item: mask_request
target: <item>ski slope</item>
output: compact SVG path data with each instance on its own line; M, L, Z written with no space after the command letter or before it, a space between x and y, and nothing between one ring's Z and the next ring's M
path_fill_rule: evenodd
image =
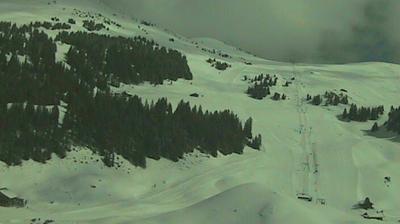
M0 20L16 22L20 24L45 20L57 15L62 22L70 18L78 20L74 30L82 30L82 18L73 13L75 9L91 13L98 13L121 24L121 28L115 27L99 32L130 37L141 35L154 40L161 45L176 49L185 54L194 77L191 81L179 80L171 85L153 86L147 83L139 86L122 85L112 91L138 95L151 101L166 96L175 106L182 99L209 110L231 109L242 119L253 117L254 133L260 133L263 138L263 147L261 151L246 149L244 155L233 155L211 158L196 152L175 163L162 159L158 161L148 160L148 169L135 168L125 161L120 169L104 167L89 150L78 146L63 160L54 158L46 164L37 164L29 160L19 167L8 167L0 163L0 188L6 187L19 196L29 201L27 208L0 208L0 224L44 223L46 219L58 224L131 224L138 223L153 224L214 223L218 224L301 223L308 224L349 223L380 223L379 221L367 220L360 217L361 211L351 209L352 205L369 196L377 209L384 210L385 223L398 223L400 216L400 142L392 139L377 138L366 135L363 130L369 130L373 122L341 122L335 117L343 111L344 106L313 106L305 102L306 93L313 95L346 88L350 103L367 106L384 105L387 112L391 105L400 106L400 66L386 63L361 63L341 65L301 64L291 64L261 59L218 41L206 38L189 39L159 28L141 25L138 21L106 7L100 1L90 0L35 1L21 0L1 0L0 5ZM275 75L279 78L277 86L272 88L272 92L284 93L288 98L282 102L269 99L257 100L250 98L244 93L248 86L242 79L243 75L254 76L261 73ZM215 58L233 65L225 71L218 71L205 61L209 58ZM297 199L296 193L307 193L315 199L320 198L326 201L326 205ZM69 46L58 44L58 60L62 60ZM224 58L201 49L212 49L229 54L232 58ZM288 88L281 86L292 77L296 78ZM384 176L392 177L389 185L384 184ZM377 121L381 125L387 118L386 113ZM201 94L199 98L189 97L194 92ZM47 31L54 36L57 31Z

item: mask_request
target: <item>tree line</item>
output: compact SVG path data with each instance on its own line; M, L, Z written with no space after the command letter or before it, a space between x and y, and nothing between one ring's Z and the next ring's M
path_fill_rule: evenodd
M39 28L42 27L49 30L67 30L71 29L71 25L67 23L57 22L53 23L46 21L42 22L37 22L31 23L31 26L35 28Z
M396 132L396 133L400 134L400 105L398 108L394 108L392 105L390 112L388 114L389 117L386 124L388 130Z
M241 154L246 145L256 149L260 149L261 143L261 135L253 136L252 129L252 120L248 119L243 126L237 115L228 110L211 112L196 106L192 107L188 102L181 101L174 111L171 105L164 97L155 102L144 101L137 96L120 95L101 91L96 93L82 86L78 92L69 92L67 99L67 111L62 122L60 122L60 113L57 105L50 108L43 106L35 106L30 103L0 104L0 160L9 165L19 165L24 160L32 159L43 163L50 159L53 152L61 158L65 157L71 143L87 146L100 155L101 155L106 166L114 166L114 155L119 154L133 164L142 167L146 167L146 158L160 159L165 158L174 161L181 159L185 153L191 152L195 149L214 156L219 152L225 155L233 153Z
M223 62L219 61L214 58L212 59L210 58L205 61L210 64L212 65L210 66L217 68L215 69L223 71L225 70L230 67L231 67L231 65L225 62Z
M358 108L356 104L351 104L351 105L348 112L346 107L341 116L343 120L364 122L368 120L377 120L381 114L382 115L384 112L384 106L370 107L363 107L365 106L359 107Z
M275 86L276 86L278 78L275 76L273 77L268 74L264 75L265 74L261 74L249 79L246 75L243 77L243 81L248 81L252 84L247 88L246 93L251 97L260 100L271 94L270 89L270 87ZM275 100L276 100L277 95L276 94L271 98ZM279 97L280 99L280 94Z
M312 96L309 94L307 94L306 99L308 101L313 105L315 105L317 106L323 103L325 97L325 106L331 105L336 106L340 103L341 104L347 105L348 103L348 96L342 93L338 94L335 93L330 91L331 92L326 91L322 97L320 94L313 96Z
M56 55L57 47L54 41L43 32L35 28L31 25L25 25L18 27L14 24L2 22L0 24L0 103L20 103L28 101L33 104L40 105L56 105L63 97L66 91L74 85L74 76L71 70L67 69L65 65L61 62L56 62Z
M83 27L89 31L99 31L105 28L106 28L104 24L102 23L97 23L93 20L83 20Z
M394 108L392 105L390 111L388 114L388 119L389 120L385 121L384 126L386 126L386 129L390 131L392 131L398 134L400 134L400 105L398 108ZM380 129L379 125L375 122L371 129L372 132L374 132Z
M88 146L103 157L104 163L108 166L114 166L114 153L118 153L134 165L146 167L145 158L165 158L175 161L194 149L216 156L218 151L223 154L242 153L246 145L259 150L261 143L261 135L254 136L252 132L252 119L247 120L244 125L234 113L228 110L209 112L181 100L174 111L171 104L164 98L154 102L144 101L137 96L129 96L125 94L113 94L110 90L110 79L133 84L137 84L146 81L159 84L165 79L176 80L180 78L191 79L192 75L187 64L186 58L177 51L158 47L155 42L139 37L133 39L94 34L61 32L55 39L71 45L64 62L56 61L57 47L54 40L31 25L24 25L19 27L14 24L1 22L0 27L0 160L9 165L18 165L24 160L32 159L39 162L47 161L53 152L60 157L64 157L70 145L75 144ZM60 112L62 106L67 112L61 117Z
M13 104L0 104L0 160L9 165L20 165L23 160L31 159L35 161L44 163L51 158L51 154L54 153L61 158L65 157L67 149L67 144L64 131L59 126L59 110L57 106L53 106L50 108L43 106L35 106L30 103L15 103Z
M180 78L191 80L192 74L188 65L186 57L176 50L168 49L164 47L160 47L154 41L138 36L133 38L115 37L107 35L101 35L93 33L78 32L72 33L64 32L60 32L55 39L56 40L72 46L66 56L66 62L71 66L74 71L89 80L103 82L101 81L114 80L128 84L138 84L147 81L153 84L162 84L164 80L171 80L175 81Z
M99 92L93 96L91 92L87 94L71 95L64 121L64 128L71 131L72 138L81 144L88 145L96 149L98 153L104 157L105 164L112 166L113 162L113 153L117 153L135 165L145 167L145 157L156 159L166 158L176 162L186 153L192 152L196 148L202 152L216 157L218 152L225 154L237 153L242 154L245 144L259 150L261 143L261 137L251 135L252 123L247 121L243 126L238 117L229 110L210 112L196 106L192 107L188 102L181 101L174 110L164 97L154 102L143 101L137 96L130 97L125 95L113 95L108 92Z
M7 22L0 22L0 102L22 102L29 101L34 104L47 105L57 104L64 96L67 91L73 89L77 82L83 82L93 88L107 89L110 83L115 83L123 82L127 84L139 84L147 81L153 84L162 84L164 80L175 80L179 78L192 79L192 74L185 58L180 52L162 47L156 47L157 44L142 37L136 37L132 39L127 38L85 33L81 32L75 33L61 32L54 40L45 33L35 28L34 23L18 27L14 24ZM57 46L55 41L61 41L72 45L65 57L65 62L56 61Z

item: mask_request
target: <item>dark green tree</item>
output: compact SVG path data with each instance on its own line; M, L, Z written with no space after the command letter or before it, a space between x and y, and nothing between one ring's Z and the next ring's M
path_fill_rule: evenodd
M252 134L252 122L253 122L252 118L248 118L245 122L243 130L245 136L249 139L251 139L253 137Z
M371 132L377 132L375 131L379 130L379 126L378 126L377 122L375 122L371 129Z
M322 99L320 95L317 95L313 97L311 103L314 105L320 105L322 103Z

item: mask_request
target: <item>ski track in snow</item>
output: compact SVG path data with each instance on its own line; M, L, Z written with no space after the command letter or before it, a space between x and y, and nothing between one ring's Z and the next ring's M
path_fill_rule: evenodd
M310 194L313 198L313 202L318 203L317 199L319 200L324 198L320 198L319 189L319 173L317 157L317 152L316 143L312 141L312 130L313 126L309 125L308 121L307 110L308 105L306 105L301 97L305 95L304 87L302 81L303 75L297 75L298 81L296 84L296 89L299 105L299 111L300 125L302 126L303 130L301 134L303 143L302 147L304 151L305 155L305 161L307 169L306 170L306 182L304 183L308 189L304 192Z
M319 173L317 162L317 154L316 144L311 140L312 132L312 126L309 126L308 122L307 111L307 105L305 105L304 100L301 96L305 96L301 73L297 74L294 72L297 78L295 82L296 88L296 96L297 106L296 104L298 115L299 123L300 145L303 151L300 162L300 166L303 167L301 176L302 180L302 185L298 193L304 193L312 197L313 202L318 202L315 200L319 199L319 195L318 191L319 185L318 183Z

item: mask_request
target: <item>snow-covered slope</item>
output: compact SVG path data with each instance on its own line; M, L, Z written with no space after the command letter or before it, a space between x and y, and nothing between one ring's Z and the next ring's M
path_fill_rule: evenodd
M55 158L45 165L26 161L22 167L8 167L0 163L0 187L7 187L17 195L29 200L27 209L0 208L0 223L31 223L43 223L47 220L53 220L57 223L94 223L98 224L123 223L216 223L220 224L243 223L255 224L262 223L375 223L360 217L360 211L352 210L352 205L368 196L378 209L384 210L386 223L396 223L400 218L400 143L389 139L381 139L368 136L362 131L371 128L372 123L342 122L335 117L343 111L344 106L331 107L313 106L303 102L307 93L313 95L336 90L347 89L350 102L366 106L384 105L386 110L392 105L399 106L400 82L400 66L386 63L365 63L342 65L296 65L260 59L218 41L203 38L189 39L176 35L157 27L145 26L130 18L109 9L96 0L31 1L25 0L1 0L0 5L0 19L20 23L45 20L57 15L63 22L72 17L78 21L73 30L83 30L80 15L101 13L105 17L121 24L121 28L110 26L110 30L100 32L131 37L141 35L154 40L161 45L177 49L186 55L194 78L191 82L181 80L170 85L154 86L148 85L134 86L124 85L112 91L138 95L149 100L166 97L175 105L182 99L210 110L231 109L243 119L251 116L254 121L254 132L263 134L263 148L260 152L247 149L243 155L219 156L213 159L198 153L187 155L185 159L175 163L165 160L149 161L147 169L134 168L126 162L118 169L105 168L89 150L78 147L63 160ZM241 80L243 75L252 76L261 73L276 74L279 78L277 87L272 90L289 96L286 101L258 100L249 98L244 92L249 84ZM216 58L233 66L224 71L218 71L205 61L209 58ZM308 193L314 198L325 199L326 205L296 199L296 193ZM60 61L68 47L60 44L58 48ZM202 50L203 48L229 54L228 58ZM296 77L291 86L282 88L284 81ZM389 185L384 184L384 176L392 177ZM202 96L196 99L189 96L194 91ZM381 125L386 119L386 115L378 120ZM311 172L318 168L318 173Z

